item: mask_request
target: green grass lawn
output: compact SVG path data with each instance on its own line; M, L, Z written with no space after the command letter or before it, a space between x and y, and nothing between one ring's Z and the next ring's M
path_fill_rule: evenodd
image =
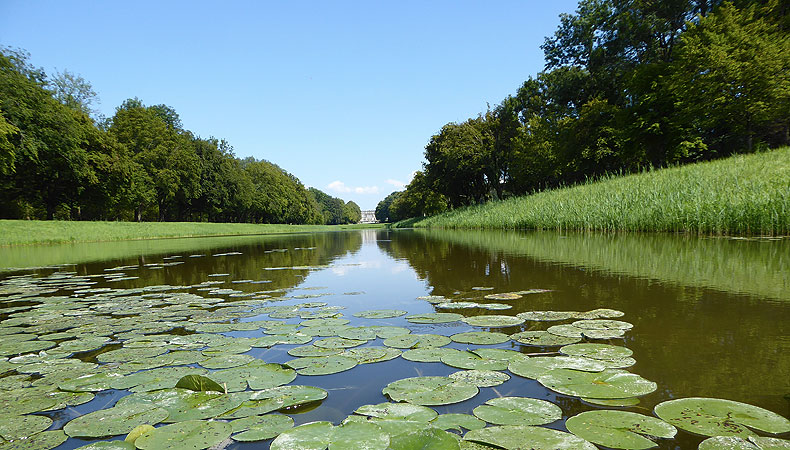
M214 236L235 236L347 230L351 229L380 228L385 225L379 224L330 225L293 225L271 224L220 223L168 222L100 222L52 221L0 220L0 245L38 244L76 242L94 242L172 238Z
M662 231L704 234L771 235L790 234L790 147L761 153L734 156L726 159L646 172L627 176L610 176L594 182L456 210L435 216L399 222L396 227L410 227L503 229L605 230L610 231Z

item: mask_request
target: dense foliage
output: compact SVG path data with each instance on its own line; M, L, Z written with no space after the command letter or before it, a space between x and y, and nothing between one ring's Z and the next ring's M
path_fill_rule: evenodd
M557 31L542 44L547 67L535 77L527 80L515 93L484 114L461 123L449 123L431 138L425 149L424 167L402 194L385 206L392 221L578 183L608 174L636 172L650 167L662 167L712 159L790 144L790 9L780 0L741 0L734 3L704 0L581 0L575 14L562 15Z
M29 65L27 53L0 48L0 218L100 220L244 222L261 223L326 224L355 223L360 220L360 208L352 202L345 203L314 188L307 190L296 177L270 162L251 158L238 159L228 141L201 137L184 128L176 111L167 105L146 105L137 98L127 100L107 119L93 117L96 95L90 84L81 77L64 70L50 79L42 70Z

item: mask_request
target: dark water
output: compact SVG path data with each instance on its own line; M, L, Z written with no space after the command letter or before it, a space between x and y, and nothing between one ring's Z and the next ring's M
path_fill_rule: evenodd
M137 266L124 272L139 279L111 283L101 282L91 287L125 288L157 285L188 286L212 279L226 281L221 287L246 291L283 289L288 298L277 304L296 304L308 301L323 301L346 308L341 312L354 324L374 324L371 320L356 319L351 314L368 309L403 309L412 314L436 311L433 305L416 297L430 295L481 300L485 294L538 288L552 291L506 302L514 307L506 311L452 310L465 315L494 314L512 315L529 310L587 310L606 307L621 310L634 326L624 337L610 342L633 349L637 364L629 370L659 384L658 391L641 398L641 404L628 410L650 415L657 402L680 397L717 397L754 404L790 418L790 239L772 240L707 239L661 235L596 235L547 233L383 231L362 231L245 238L191 239L136 248L113 244L94 244L87 256L52 246L50 255L39 248L34 258L48 265L73 262L78 264L2 274L73 272L82 275L102 273L109 267ZM337 424L359 406L387 401L380 390L392 381L412 376L447 375L458 370L439 363L417 363L398 358L387 362L360 365L349 371L327 376L298 376L292 383L326 388L330 396L319 405L288 412L298 424L326 419ZM563 408L564 418L549 427L564 430L564 419L580 412L597 408L572 397L555 394L534 381L512 375L511 380L495 388L481 388L478 396L458 404L434 407L440 413L470 413L474 407L496 396L521 396L551 400ZM408 327L415 333L452 334L480 329L459 322L435 325L414 325L401 318L375 320L375 324ZM108 406L128 392L111 391L100 394L90 403L56 413L55 429L77 415ZM285 362L292 358L285 352L294 345L279 345L269 349L254 348L249 354L269 362ZM680 430L676 439L660 442L661 449L695 449L702 439ZM523 326L491 330L512 333L527 329L543 329L555 323L529 322ZM529 353L542 350L513 342L487 347L510 348ZM229 448L247 449L268 448L268 441L248 444L232 444ZM69 449L84 445L86 441L71 439L58 448ZM235 336L260 337L261 331L226 333ZM231 280L271 281L263 284L231 284ZM184 264L162 267L145 265L174 261ZM240 251L240 255L212 256L212 254ZM20 254L13 254L13 266L19 267ZM492 291L472 290L479 286L494 287ZM292 298L326 293L318 298ZM217 273L229 273L228 277L208 277ZM454 343L448 346L463 349L468 346ZM180 291L202 294L193 288ZM366 345L381 345L380 339Z

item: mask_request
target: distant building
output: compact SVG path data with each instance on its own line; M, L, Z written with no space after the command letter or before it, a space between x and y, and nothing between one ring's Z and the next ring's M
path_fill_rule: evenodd
M361 218L360 223L376 223L377 221L375 215L375 211L373 210L364 210L362 211L361 212Z

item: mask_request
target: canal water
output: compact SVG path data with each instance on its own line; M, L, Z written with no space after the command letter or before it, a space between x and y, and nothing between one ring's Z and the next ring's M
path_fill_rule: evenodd
M473 326L461 321L423 325L406 320L409 315L439 312L455 312L467 317L492 314L512 316L529 311L588 311L602 307L624 312L618 319L634 325L623 337L593 341L631 348L636 363L627 370L658 384L657 391L641 397L638 405L619 409L650 415L656 403L683 397L715 397L749 403L790 418L790 239L699 237L656 234L590 234L580 233L389 230L364 230L272 236L186 239L139 242L0 248L0 326L29 327L23 318L51 297L76 306L50 313L74 320L80 316L80 302L95 295L112 295L115 306L134 296L134 307L125 312L114 309L107 317L150 317L150 322L167 322L144 331L153 335L188 335L196 332L178 323L179 314L159 317L156 308L140 307L139 296L155 299L178 293L216 299L216 306L238 303L235 316L220 317L221 323L273 320L266 314L244 314L254 300L264 305L291 306L336 312L355 326L383 325L408 328L412 334L452 335L469 331L493 331L509 334L547 328L560 322L528 321L518 326L490 328ZM399 379L421 376L445 376L460 370L439 362L413 362L400 357L329 375L299 375L290 384L320 387L329 393L325 400L283 412L298 424L324 420L339 424L359 406L389 401L381 389ZM484 387L470 400L433 407L439 413L471 413L475 407L494 397L514 396L544 399L561 406L564 418L545 426L564 431L564 420L580 412L606 408L551 391L537 382L505 371L511 379L496 387ZM58 429L79 415L109 407L131 392L107 388L88 403L41 413L55 420L50 430ZM253 348L245 353L269 363L284 363L295 358L287 353L298 344L278 344L268 348ZM512 340L494 345L447 344L450 349L497 348L529 353L555 353L559 347L533 347ZM122 347L132 329L110 336L106 345L70 356L88 362L101 362L100 354ZM660 449L695 449L703 438L681 430L675 439L658 441ZM501 303L510 309L437 309L438 295L451 302ZM353 316L363 311L381 309L406 310L406 316L372 320ZM249 443L228 442L229 449L267 449L271 440ZM265 336L264 329L222 332L228 337L255 338ZM490 300L488 294L530 291L513 300ZM76 449L92 440L69 438L57 449ZM289 324L300 324L302 317L276 319ZM362 345L381 347L380 337ZM12 370L6 370L1 378L20 375ZM48 338L38 327L40 341Z

